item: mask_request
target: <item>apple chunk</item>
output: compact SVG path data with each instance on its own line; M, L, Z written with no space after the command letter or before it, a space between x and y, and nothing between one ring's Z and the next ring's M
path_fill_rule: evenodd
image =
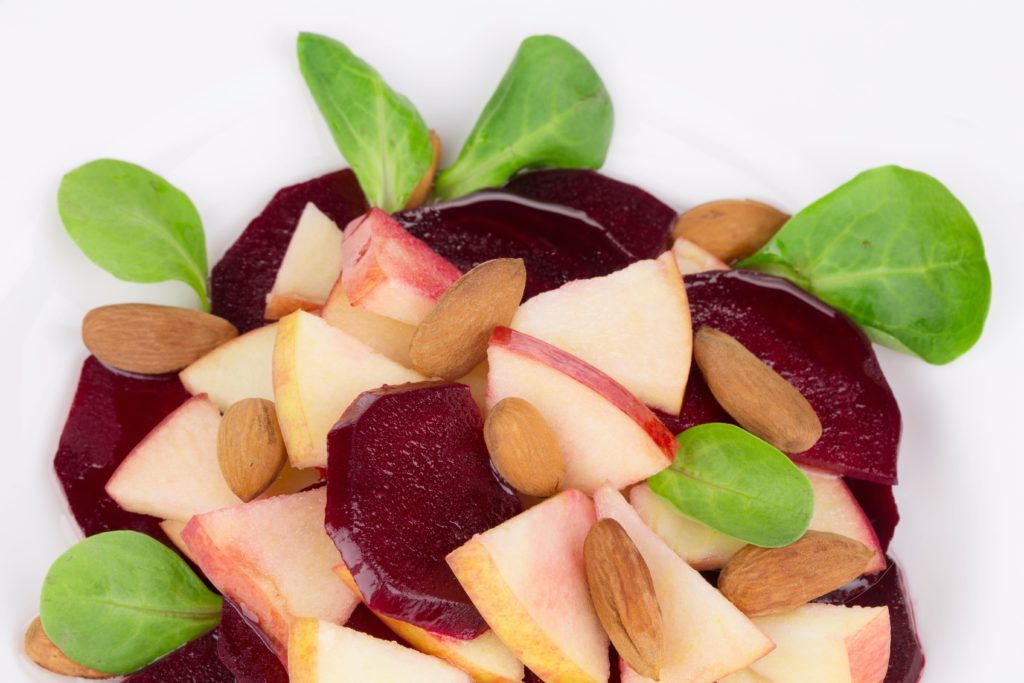
M298 468L327 466L327 433L354 399L362 392L389 384L400 384L425 380L424 376L398 364L314 315L299 310L280 321L273 361L274 391L278 416L291 463Z
M713 683L728 674L743 669L772 650L772 641L757 629L755 625L696 571L680 559L655 533L648 528L621 494L608 484L596 491L594 498L598 518L616 520L631 538L644 559L651 573L662 614L665 649L660 679L664 683ZM634 683L648 680L623 663L622 683Z
M692 337L688 302L680 273L671 254L667 253L658 259L639 261L607 276L569 282L558 289L537 295L519 307L510 327L540 339L574 355L599 369L621 384L643 402L674 415L679 413L691 362Z
M432 308L442 293L461 276L461 272L452 264L440 256L423 241L413 236L394 218L379 209L373 208L365 215L354 220L345 228L342 246L343 258L342 280L351 305L412 325L418 325Z
M217 439L221 418L218 408L205 396L201 395L188 400L157 425L127 456L107 482L106 491L120 506L128 511L185 522L194 515L238 504L240 500L231 490L222 476L217 455Z
M728 265L695 243L681 237L675 240L671 251L681 275L685 275L714 270L730 270Z
M601 371L576 357L543 341L508 328L498 327L492 335L488 351L489 371L486 400L489 408L506 397L518 397L531 402L552 426L566 461L566 486L591 493L607 480L620 489L653 475L672 464L676 448L675 438L644 404L621 385Z
M271 324L251 331L229 341L206 354L181 371L179 378L187 390L194 395L205 393L223 411L242 399L253 398L273 399L272 363L273 351L277 333L277 324Z
M415 330L414 326L372 312L363 308L352 306L344 289L342 278L339 278L329 295L320 314L322 318L330 324L403 366L410 367L409 348Z
M421 653L394 642L379 639L352 629L317 619L300 619L294 624L289 641L288 671L290 683L394 683L412 681L423 683L472 683L472 679L465 673L436 658Z
M681 514L669 502L654 494L645 483L630 490L630 501L644 522L665 541L668 546L693 567L700 570L720 569L737 552L744 546L743 542L718 532ZM857 540L873 551L874 555L864 573L875 573L885 568L886 562L872 525L841 477L807 467L801 467L810 480L815 496L815 509L808 529L836 533Z
M491 628L522 662L547 683L605 683L609 677L608 640L591 602L586 579L583 554L584 539L595 520L593 503L584 493L569 489L545 501L490 530L473 538L448 556L448 564Z
M809 604L789 612L755 618L754 623L778 644L776 650L751 666L752 670L771 681L790 683L883 683L888 669L891 632L888 608L817 604Z
M183 530L182 536L197 564L214 585L243 609L264 632L280 656L284 657L290 627L298 617L314 617L343 624L358 604L358 598L333 574L333 568L341 558L323 526L326 490L319 489L252 502L194 517Z
M336 224L310 201L305 206L276 275L275 281L268 295L264 315L266 319L276 320L296 310L310 310L320 307L326 299L342 268L342 232Z

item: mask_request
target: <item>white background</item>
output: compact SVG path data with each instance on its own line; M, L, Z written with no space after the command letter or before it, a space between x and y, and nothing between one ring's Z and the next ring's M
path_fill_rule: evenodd
M565 36L593 59L616 103L617 129L607 168L611 174L641 183L678 208L719 197L754 196L794 211L867 167L893 162L927 171L944 181L972 211L983 232L995 284L987 332L969 355L944 368L879 351L905 417L899 498L903 516L894 547L908 575L929 660L926 682L1019 680L1022 555L1022 363L1024 160L1024 17L1016 2L848 2L512 2L190 2L0 1L0 297L3 307L0 457L6 459L0 521L4 551L0 571L0 680L44 680L21 659L19 640L36 607L39 585L51 560L75 539L49 463L84 351L77 337L80 318L92 305L131 300L193 303L182 285L140 286L117 282L85 261L63 234L54 208L61 173L93 157L114 156L143 163L188 192L204 216L212 262L276 188L342 164L298 76L293 41L297 30L321 31L344 40L414 101L454 154L522 37L543 31Z

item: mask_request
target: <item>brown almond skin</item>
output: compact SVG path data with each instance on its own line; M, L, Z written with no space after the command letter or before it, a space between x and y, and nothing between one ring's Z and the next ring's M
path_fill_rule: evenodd
M100 672L74 662L61 652L45 633L42 627L40 618L36 617L29 626L24 637L24 649L29 658L44 669L57 674L90 679L98 679L113 678L114 674Z
M813 408L797 389L730 335L710 327L701 327L694 338L694 357L713 395L727 412L746 430L787 453L801 453L814 445L822 435L822 425Z
M492 408L486 419L484 427L484 438L495 467L505 480L517 491L530 497L543 498L550 497L562 489L566 475L566 465L555 435L549 424L531 403L521 398L510 397L502 400Z
M416 208L424 204L428 197L432 188L439 165L441 152L441 140L434 130L429 130L429 138L433 153L432 161L427 171L418 183L410 195L404 208L408 210Z
M766 244L791 216L769 205L757 201L747 200L718 200L699 205L680 215L675 224L673 231L673 238L683 237L697 244L723 261L729 263L749 257Z
M429 377L438 377L452 381L464 376L485 359L490 335L495 327L509 325L522 299L526 281L526 269L522 259L503 258L489 261L477 266L461 277L443 294L434 307L417 328L411 340L409 354L414 369Z
M659 681L665 647L662 617L650 572L642 556L622 526L614 519L600 519L592 526L584 542L585 566L590 593L597 615L616 650L633 669L646 678Z
M828 532L808 531L805 536L788 546L780 548L764 548L748 545L731 558L722 570L718 582L718 590L748 616L761 616L795 609L846 584L862 574L874 554L867 546L851 538Z
M218 458L221 471L227 484L242 501L247 502L257 497L275 481L287 461L287 455L273 402L264 399L250 398L235 403L224 414L218 433Z
M118 304L95 308L85 316L82 326L82 338L89 351L105 364L116 369L139 374L156 375L179 371L218 346L238 335L237 329L229 322L216 316L191 309L145 304Z

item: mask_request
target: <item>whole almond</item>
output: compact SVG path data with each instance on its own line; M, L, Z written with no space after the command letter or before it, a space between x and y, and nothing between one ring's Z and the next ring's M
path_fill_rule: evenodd
M106 365L124 371L149 375L162 374L179 371L218 346L238 335L237 329L229 322L216 316L191 309L145 304L120 304L100 307L92 310L85 316L82 326L83 341L90 352Z
M682 237L695 243L726 263L745 258L755 253L774 236L791 216L757 200L719 200L699 205L682 214L676 221L673 231L673 237Z
M97 671L74 662L61 652L45 633L42 627L40 618L36 617L29 626L24 637L24 649L29 658L44 669L57 674L92 679L111 678L115 675Z
M526 270L523 260L503 258L486 262L477 266L461 277L443 294L434 307L417 328L411 340L409 353L414 369L428 376L454 380L465 375L485 359L490 335L495 327L509 325L522 299L526 281Z
M755 546L746 546L730 559L722 570L718 582L718 590L748 616L760 616L792 610L840 587L863 574L874 553L865 545L851 538L828 532L808 531L804 537L788 546L780 548L763 548Z
M432 161L424 175L413 190L408 199L404 208L407 209L413 209L419 207L426 201L432 188L439 164L441 151L441 140L434 130L429 130L429 140L432 147L433 153Z
M502 400L491 409L484 424L484 436L487 447L496 469L514 489L529 496L538 497L548 497L558 492L564 483L566 474L566 465L555 435L548 423L532 404L521 398L510 397Z
M250 398L235 403L225 412L219 428L218 439L218 458L221 471L227 484L240 499L247 502L259 495L273 483L286 463L287 455L273 402L264 399Z
M813 408L797 389L730 335L709 327L701 327L694 338L694 358L715 398L722 406L743 428L787 453L801 453L815 444L822 434L822 425Z
M585 540L584 549L585 564L589 590L597 615L616 650L629 665L643 677L659 681L665 646L661 613L650 572L641 554L620 524L612 519L600 519L592 526Z

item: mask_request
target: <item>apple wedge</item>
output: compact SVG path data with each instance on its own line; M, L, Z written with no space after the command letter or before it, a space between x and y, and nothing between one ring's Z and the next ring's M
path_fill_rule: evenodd
M528 400L546 419L554 431L566 462L565 486L591 493L607 481L621 489L655 474L671 464L675 455L676 440L649 408L613 379L588 363L543 341L509 328L499 327L493 331L488 350L489 371L486 400L489 408L508 396Z
M755 618L754 623L778 645L774 651L750 667L756 673L771 681L793 683L883 683L888 669L890 651L891 629L888 608L817 604L812 603L785 613Z
M401 365L411 367L408 349L416 327L350 304L343 283L343 278L339 277L319 314L328 323Z
M466 672L478 683L521 683L524 675L524 666L492 631L488 630L472 640L461 640L432 633L407 622L374 613L393 632L421 652L441 659ZM342 563L335 567L334 571L350 590L362 600L358 587L347 567Z
M456 267L433 251L426 243L411 235L397 220L381 210L375 208L346 225L342 246L343 258L342 281L351 305L415 326L421 322L444 291L460 277L461 273Z
M696 571L684 562L652 531L648 528L622 495L608 484L594 494L597 517L617 520L633 541L649 568L662 614L665 649L660 678L661 683L712 683L731 673L745 668L772 650L772 641L757 629L755 625ZM622 668L622 683L635 683L648 680L623 663Z
M727 264L695 243L681 237L675 240L671 252L679 270L682 275L715 270L731 270Z
M400 365L314 315L298 310L280 321L273 359L274 394L279 421L292 465L297 468L325 467L327 463L327 433L354 399L364 391L385 385L422 381L424 377L412 370Z
M186 522L175 520L164 520L159 523L160 528L171 541L186 557L194 563L196 563L196 559L192 554L187 545L182 537L182 532L186 526Z
M671 254L667 253L658 259L639 261L607 276L570 282L555 290L542 293L522 304L509 327L547 342L594 366L618 382L646 404L674 415L679 413L690 368L692 343L689 306L681 275Z
M313 310L323 305L342 268L342 232L336 224L310 201L305 206L288 246L272 287L268 295L264 315L266 319L277 320L297 310Z
M284 659L290 626L300 617L313 617L343 624L360 601L331 571L341 558L324 527L326 490L320 489L251 502L193 517L181 534L197 563L209 580L259 625L279 655Z
M490 627L521 661L547 683L606 683L609 675L608 640L591 603L586 579L583 555L584 540L595 519L593 502L582 492L570 488L484 533L476 536L448 556L448 564Z
M251 331L227 342L206 354L181 371L179 378L187 390L194 395L205 393L223 411L242 399L253 398L273 399L272 363L274 345L277 334L277 324L271 324Z
M217 455L217 439L221 418L220 411L204 394L189 399L156 426L127 456L114 472L106 484L106 493L127 511L186 522L194 515L238 504L242 501L233 493L222 476Z
M288 671L290 683L403 683L415 681L419 683L472 683L472 679L464 672L440 660L394 642L380 639L327 621L306 618L298 620L292 630L288 647Z
M721 679L720 683L773 683L773 682L750 669L745 669L729 675Z
M665 541L668 546L690 565L699 570L719 569L744 546L743 542L727 536L681 514L671 504L655 494L643 483L630 490L630 501L644 522ZM884 569L886 562L873 527L847 486L839 476L806 467L801 467L812 484L815 496L815 511L808 527L813 530L832 532L857 540L873 551L874 555L864 573L875 573Z

